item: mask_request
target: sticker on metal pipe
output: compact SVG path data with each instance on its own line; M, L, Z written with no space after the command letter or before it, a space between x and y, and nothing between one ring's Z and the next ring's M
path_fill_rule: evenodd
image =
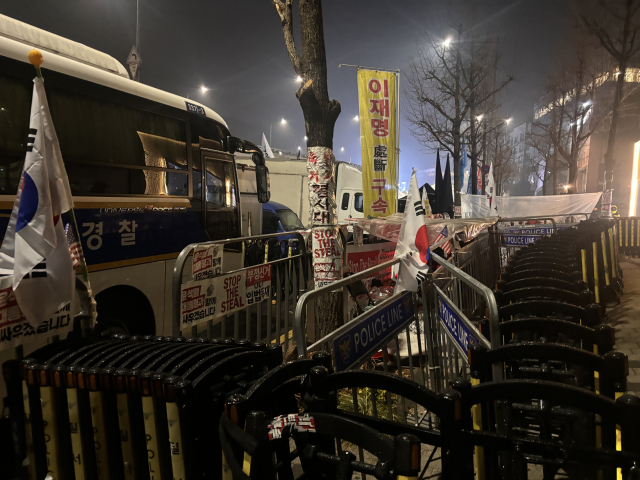
M437 296L438 312L441 323L446 327L446 331L449 336L456 344L461 353L467 358L468 353L468 349L470 345L480 343L475 334L469 327L460 317L460 316L445 299L438 292Z

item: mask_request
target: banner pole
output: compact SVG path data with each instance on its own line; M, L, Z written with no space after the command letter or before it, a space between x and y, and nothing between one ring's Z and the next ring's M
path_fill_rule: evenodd
M399 189L400 181L399 174L400 152L399 144L400 142L400 68L397 71L397 85L396 98L397 111L396 128L397 132L396 137L396 199L395 203L394 210L397 214L398 207Z

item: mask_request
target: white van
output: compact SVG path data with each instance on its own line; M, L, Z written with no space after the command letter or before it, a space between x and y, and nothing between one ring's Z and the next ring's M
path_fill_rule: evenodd
M305 226L309 227L311 223L310 214L307 163L306 159L278 158L266 158L265 161L269 171L271 200L285 205L295 212ZM343 224L347 218L363 218L362 177L361 166L338 161L336 179L336 197L338 221ZM252 182L254 177L252 173L253 164L250 155L236 154L236 161L238 168L238 176L242 177L241 170L246 169L246 178ZM243 234L247 218L249 203L243 200ZM248 192L252 188L247 184L243 190L242 186L243 182L240 180L241 194ZM256 205L256 211L262 208Z

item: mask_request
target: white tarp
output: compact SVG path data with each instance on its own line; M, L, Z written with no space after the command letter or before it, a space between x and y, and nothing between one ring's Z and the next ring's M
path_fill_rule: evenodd
M487 197L482 195L469 195L461 194L462 212L463 218L481 218L489 216L493 213L505 218L541 216L559 216L583 213L589 214L593 211L601 196L602 192L592 193L538 196L497 196L493 200L496 211L490 212Z

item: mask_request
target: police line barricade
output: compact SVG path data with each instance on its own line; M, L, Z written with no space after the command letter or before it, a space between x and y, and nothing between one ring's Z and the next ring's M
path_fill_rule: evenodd
M303 236L298 231L285 234L272 234L192 244L183 249L175 263L172 282L173 317L172 332L174 336L232 337L237 341L244 339L280 344L287 350L291 333L290 314L300 293L306 290L306 283L310 270L310 259L307 254ZM210 264L216 262L217 257L210 252L222 249L225 244L241 243L242 247L241 268L224 274L221 269L212 271ZM192 274L188 275L184 272L190 257L192 257ZM287 237L296 236L278 241L278 237Z
M281 346L245 341L235 342L231 339L216 339L160 337L126 337L117 335L110 338L61 341L38 350L21 362L11 361L3 367L5 379L10 386L11 404L23 404L11 411L12 421L22 432L24 457L16 459L24 469L18 478L33 479L43 478L49 473L56 479L153 479L219 478L220 470L205 452L220 452L216 435L209 435L204 426L215 430L222 407L221 399L234 392L242 392L267 371L282 363ZM193 395L178 405L168 386L185 382ZM182 430L177 415L189 410L198 416Z
M427 468L435 462L434 455L439 448L448 453L441 456L442 472L447 474L442 478L459 478L463 470L462 449L451 449L453 443L450 439L454 430L460 428L460 422L455 420L455 400L457 393L449 390L438 395L425 387L407 378L386 372L366 370L348 370L334 373L331 356L325 352L317 352L311 355L321 365L312 365L311 360L299 359L277 368L265 375L245 395L235 395L228 398L221 422L220 433L227 447L225 454L234 479L257 478L271 478L276 472L286 478L291 461L298 453L304 473L313 473L312 468L321 468L306 457L309 448L321 452L326 459L337 456L355 471L378 478L414 478L423 477ZM397 421L398 414L376 408L375 394L378 390L405 398L424 409L422 417L429 414L436 422L404 423ZM388 455L398 447L389 448L385 455L376 454L381 450L373 446L381 434L398 438L409 434L413 439L413 455L393 455L399 462L389 470L380 460L391 465ZM354 430L350 433L344 430L332 429L312 438L305 434L313 430L324 414L348 421ZM421 470L420 444L429 446L432 451ZM275 443L290 436L296 440L297 451L292 454L288 445ZM362 455L364 450L378 456L377 466L367 464L368 459ZM363 436L352 434L360 429L368 435L368 445L363 444ZM295 397L302 399L304 409L302 413L298 412ZM335 472L330 465L325 465L322 472ZM256 411L260 411L260 426L255 423ZM275 458L265 454L264 449L275 454ZM352 398L352 402L344 402L344 396ZM348 475L329 478L352 478ZM467 456L467 467L472 459ZM360 460L356 462L356 452ZM261 442L263 451L259 452Z
M617 244L619 253L629 256L637 257L640 253L640 229L638 228L640 225L640 217L621 217L614 220L617 234Z
M480 282L489 288L493 286L499 274L494 268L487 268L492 266L491 257L492 251L491 238L488 234L488 232L484 232L462 248L457 249L453 249L452 256L448 261L467 274Z
M542 380L506 380L480 383L481 372L472 368L471 381L459 379L451 386L461 394L461 408L466 427L462 432L462 437L475 447L474 464L477 479L512 478L528 478L529 471L538 472L536 478L555 478L560 468L569 478L592 479L634 478L629 476L631 471L637 472L640 459L640 436L634 424L640 420L640 399L632 395L623 395L614 400L578 387ZM471 364L475 366L475 349L482 350L482 346L476 345L471 348ZM548 422L563 417L564 423ZM600 438L596 436L596 425L600 427ZM616 450L616 437L619 437L619 450ZM576 429L567 428L569 423Z
M502 268L501 279L508 282L526 279L537 278L542 287L545 278L573 283L580 279L593 294L595 303L604 306L619 299L623 289L622 276L617 256L615 226L611 220L600 219L584 221L572 228L561 230L549 237L544 238L519 250L510 257L507 265Z
M527 245L533 244L539 239L552 234L558 231L558 227L555 218L546 216L548 217L526 217L500 218L494 226L489 228L489 232L492 239L496 245L499 261L500 268L504 267L511 256ZM544 224L528 225L522 225L522 222L527 222L530 221L540 221ZM520 222L519 226L516 222Z
M438 392L449 387L456 378L468 378L467 352L470 345L483 342L489 349L499 345L499 318L497 305L491 289L462 270L431 251L430 259L436 270L428 274L426 281L421 284L421 293L424 307L425 341L430 382L431 388ZM478 330L477 325L481 319L485 319L485 335ZM501 373L496 369L496 378L500 378Z
M356 457L363 445L362 434L372 440L365 449L374 453L380 450L373 445L381 433L392 438L404 434L411 434L426 455L431 447L428 457L410 463L406 456L404 463L423 478L428 468L432 467L430 473L443 479L460 479L527 478L528 465L536 465L547 473L560 467L575 478L594 478L598 470L609 474L619 468L626 476L640 459L640 436L635 426L640 418L640 399L625 394L615 400L581 389L548 381L534 380L479 381L480 377L492 374L478 364L478 353L493 354L480 345L473 345L470 350L472 355L472 382L459 378L452 383L452 387L438 394L408 379L384 372L361 370L333 371L330 358L323 351L313 354L321 364L314 366L311 360L297 360L276 368L263 376L245 393L228 397L219 430L229 475L232 479L263 478L291 478L291 463L298 457L305 477L315 472L333 473L336 478L350 478L355 471L379 478L386 478L384 469ZM581 439L553 424L546 430L529 418L530 429L522 431L523 422L511 421L501 427L492 417L498 402L516 415L520 409L534 417L537 410L541 411L540 417L551 417L557 407L584 411L592 417L599 414L602 440L598 445L592 435ZM424 407L438 421L430 424L404 424L384 418L383 412L364 411L365 402L344 403L343 396L350 388L360 394L376 390L392 392ZM316 420L321 421L326 414L349 421L355 436L339 428L315 429ZM434 454L440 448L441 472L433 462ZM330 463L344 465L343 476L338 476ZM540 399L555 408L540 409ZM615 443L616 430L620 439L618 452ZM302 410L298 410L296 397L302 400ZM579 422L575 415L564 422ZM289 446L289 437L295 441L295 449ZM311 460L325 459L327 465Z

